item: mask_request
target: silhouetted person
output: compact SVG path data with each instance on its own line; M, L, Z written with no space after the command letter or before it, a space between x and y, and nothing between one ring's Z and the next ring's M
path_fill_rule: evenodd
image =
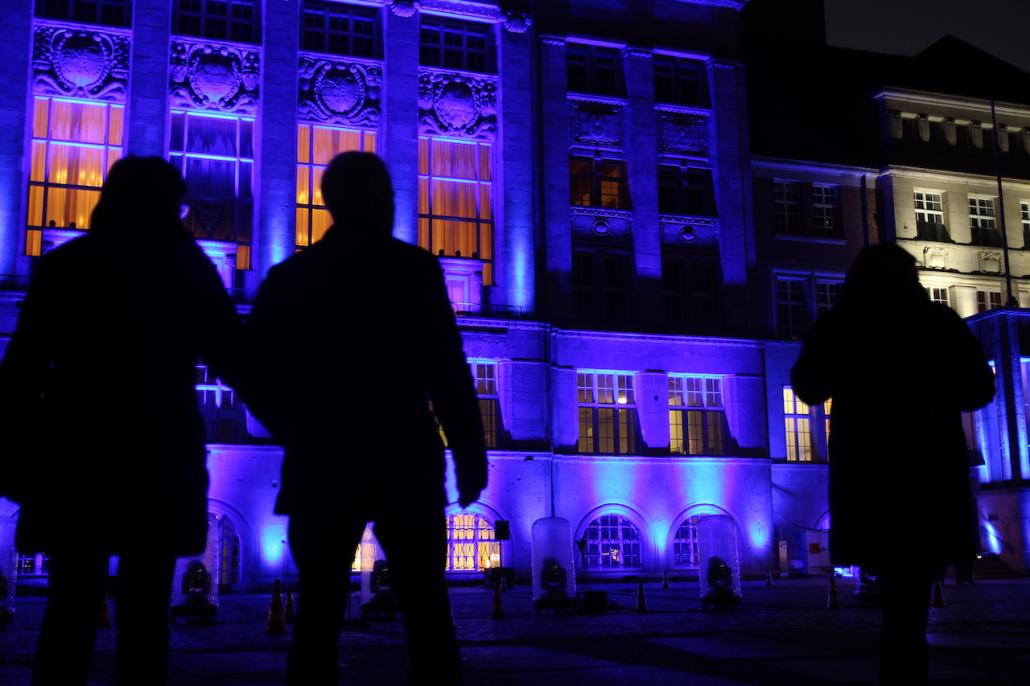
M289 542L299 571L300 591L294 641L289 659L288 682L306 686L337 683L336 643L355 549L369 520L389 560L392 588L397 592L409 638L412 681L419 684L458 684L461 678L444 577L446 542L443 446L432 414L439 418L454 456L461 505L475 501L487 482L484 438L475 390L437 259L427 252L391 237L394 215L393 188L383 161L369 153L344 153L333 160L322 177L322 193L335 222L320 241L270 270L248 321L259 386L250 407L286 448L276 512L289 515Z
M961 318L946 306L930 302L918 279L914 258L895 245L865 247L850 268L837 305L819 319L806 338L791 378L798 397L812 405L833 398L829 457L830 551L834 565L856 564L879 577L883 593L880 684L925 684L927 680L926 626L933 575L940 565L971 558L975 552L968 460L960 413L986 405L994 395L994 377L975 338Z
M203 552L207 534L207 480L204 430L195 392L196 365L202 358L221 378L231 379L230 356L240 344L236 312L213 266L178 220L186 187L177 169L160 159L127 157L110 168L89 232L41 256L21 309L18 324L0 369L0 434L5 443L5 494L21 504L16 543L22 552L46 551L50 557L49 596L33 670L33 684L86 684L110 555L119 555L116 613L118 684L162 684L167 660L168 608L175 557Z

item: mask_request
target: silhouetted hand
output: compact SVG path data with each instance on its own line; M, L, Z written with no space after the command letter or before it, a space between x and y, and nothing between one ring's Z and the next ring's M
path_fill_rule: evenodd
M466 508L478 499L482 491L486 488L488 482L486 454L456 456L455 462L458 466L456 475L458 484L459 497L458 502L462 508Z

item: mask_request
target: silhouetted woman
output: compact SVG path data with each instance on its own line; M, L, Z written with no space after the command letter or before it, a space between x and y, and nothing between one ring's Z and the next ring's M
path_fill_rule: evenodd
M0 416L12 472L4 492L21 505L16 541L21 552L46 551L50 557L49 598L34 665L33 684L86 684L109 557L119 555L116 613L119 684L163 684L167 657L167 615L175 557L203 551L207 529L205 438L195 390L195 365L202 359L222 378L231 377L230 356L237 344L238 326L235 310L214 268L179 221L185 186L177 169L157 158L127 158L116 163L109 172L88 233L40 257L0 372Z
M865 247L850 268L837 305L819 319L806 338L791 377L799 398L812 405L833 398L829 451L830 552L834 565L857 565L879 575L883 597L880 680L881 684L925 684L927 680L927 651L925 635L933 573L939 566L975 555L972 504L966 447L960 413L986 405L994 395L994 377L975 338L960 317L946 306L930 302L918 279L914 258L895 245Z

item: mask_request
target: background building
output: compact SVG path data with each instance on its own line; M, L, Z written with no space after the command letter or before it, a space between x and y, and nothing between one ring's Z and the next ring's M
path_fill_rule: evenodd
M948 193L948 212L965 219L965 185L989 195L992 172L945 158L930 173L913 160L922 125L984 121L983 102L958 90L931 109L907 81L834 99L780 77L756 19L776 3L727 0L496 2L453 0L338 2L326 0L10 0L0 69L7 85L0 97L0 331L10 334L35 257L85 231L107 167L122 154L159 154L181 167L189 188L188 225L216 265L244 314L267 268L320 238L330 223L317 184L330 157L345 150L374 150L388 161L396 191L396 235L440 256L479 394L491 457L490 487L470 510L449 509L449 569L456 577L503 565L530 574L532 522L544 516L562 516L585 543L582 563L595 574L695 573L698 563L697 525L703 517L727 518L744 571L817 569L826 563L826 439L832 406L808 407L792 396L788 378L803 328L832 303L851 258L864 243L898 239L914 250L950 250L945 266L926 265L925 279L951 279L938 288L997 290L1002 272L983 272L982 247L968 247L970 232L919 229L912 204L919 189ZM209 431L211 537L205 556L225 587L242 587L292 575L283 519L272 515L281 456L228 388L199 368L197 385ZM818 5L779 40L783 58L815 62L801 50L826 51ZM1030 139L1021 105L1000 107L1013 151ZM852 69L883 75L892 57L852 54ZM808 129L804 121L823 110L849 124ZM44 555L23 558L23 575L43 574ZM0 516L17 517L16 505L0 500ZM1012 179L1028 178L1017 155ZM868 145L850 145L850 125Z

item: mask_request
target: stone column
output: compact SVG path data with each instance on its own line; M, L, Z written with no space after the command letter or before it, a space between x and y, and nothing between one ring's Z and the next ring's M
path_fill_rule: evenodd
M299 0L268 0L265 4L263 23L264 48L261 75L259 114L257 121L257 164L255 184L255 213L256 217L252 254L254 268L247 281L248 295L253 295L268 269L292 254L295 248L296 165L299 26Z
M29 159L26 145L30 132L29 106L32 45L32 1L28 0L5 0L3 16L5 27L0 38L0 81L5 85L0 91L0 286L16 285L19 276L27 274L27 259L23 258L26 220L26 189Z
M169 115L168 95L169 81L168 75L171 26L171 4L165 0L135 0L133 10L133 31L131 39L131 64L129 98L127 103L126 150L131 155L164 157Z
M670 435L668 401L668 375L662 371L646 371L637 374L636 401L643 443L640 450L641 454L666 453L670 444Z
M572 311L572 242L569 207L569 110L567 95L566 43L564 39L549 36L542 39L539 70L540 78L543 148L540 172L544 180L543 210L547 308L550 316L560 319Z
M657 161L657 121L654 106L654 97L652 52L628 47L624 52L624 67L627 92L626 123L626 138L623 143L627 161L629 188L633 213L632 231L637 285L637 304L640 309L639 320L644 322L661 320L658 283L661 277L661 239L658 218Z
M499 168L499 182L494 185L495 206L501 209L499 221L495 221L495 285L489 303L501 311L533 312L535 303L534 184L533 167L535 151L534 144L531 60L532 34L525 25L506 22L499 32L498 50L499 80L499 151L495 153Z
M719 247L726 301L727 322L738 322L737 328L746 328L748 316L746 288L748 268L753 266L755 252L751 195L747 104L744 93L746 87L742 67L734 63L711 60L708 71L712 108L710 123L711 146L715 188L719 219Z
M578 440L577 372L574 368L562 367L552 367L550 376L551 380L552 442L554 452L575 452Z
M384 69L383 120L381 153L389 168L394 186L396 209L394 234L398 239L417 245L418 159L418 95L419 21L415 5L406 3L390 4L390 11L384 11Z

